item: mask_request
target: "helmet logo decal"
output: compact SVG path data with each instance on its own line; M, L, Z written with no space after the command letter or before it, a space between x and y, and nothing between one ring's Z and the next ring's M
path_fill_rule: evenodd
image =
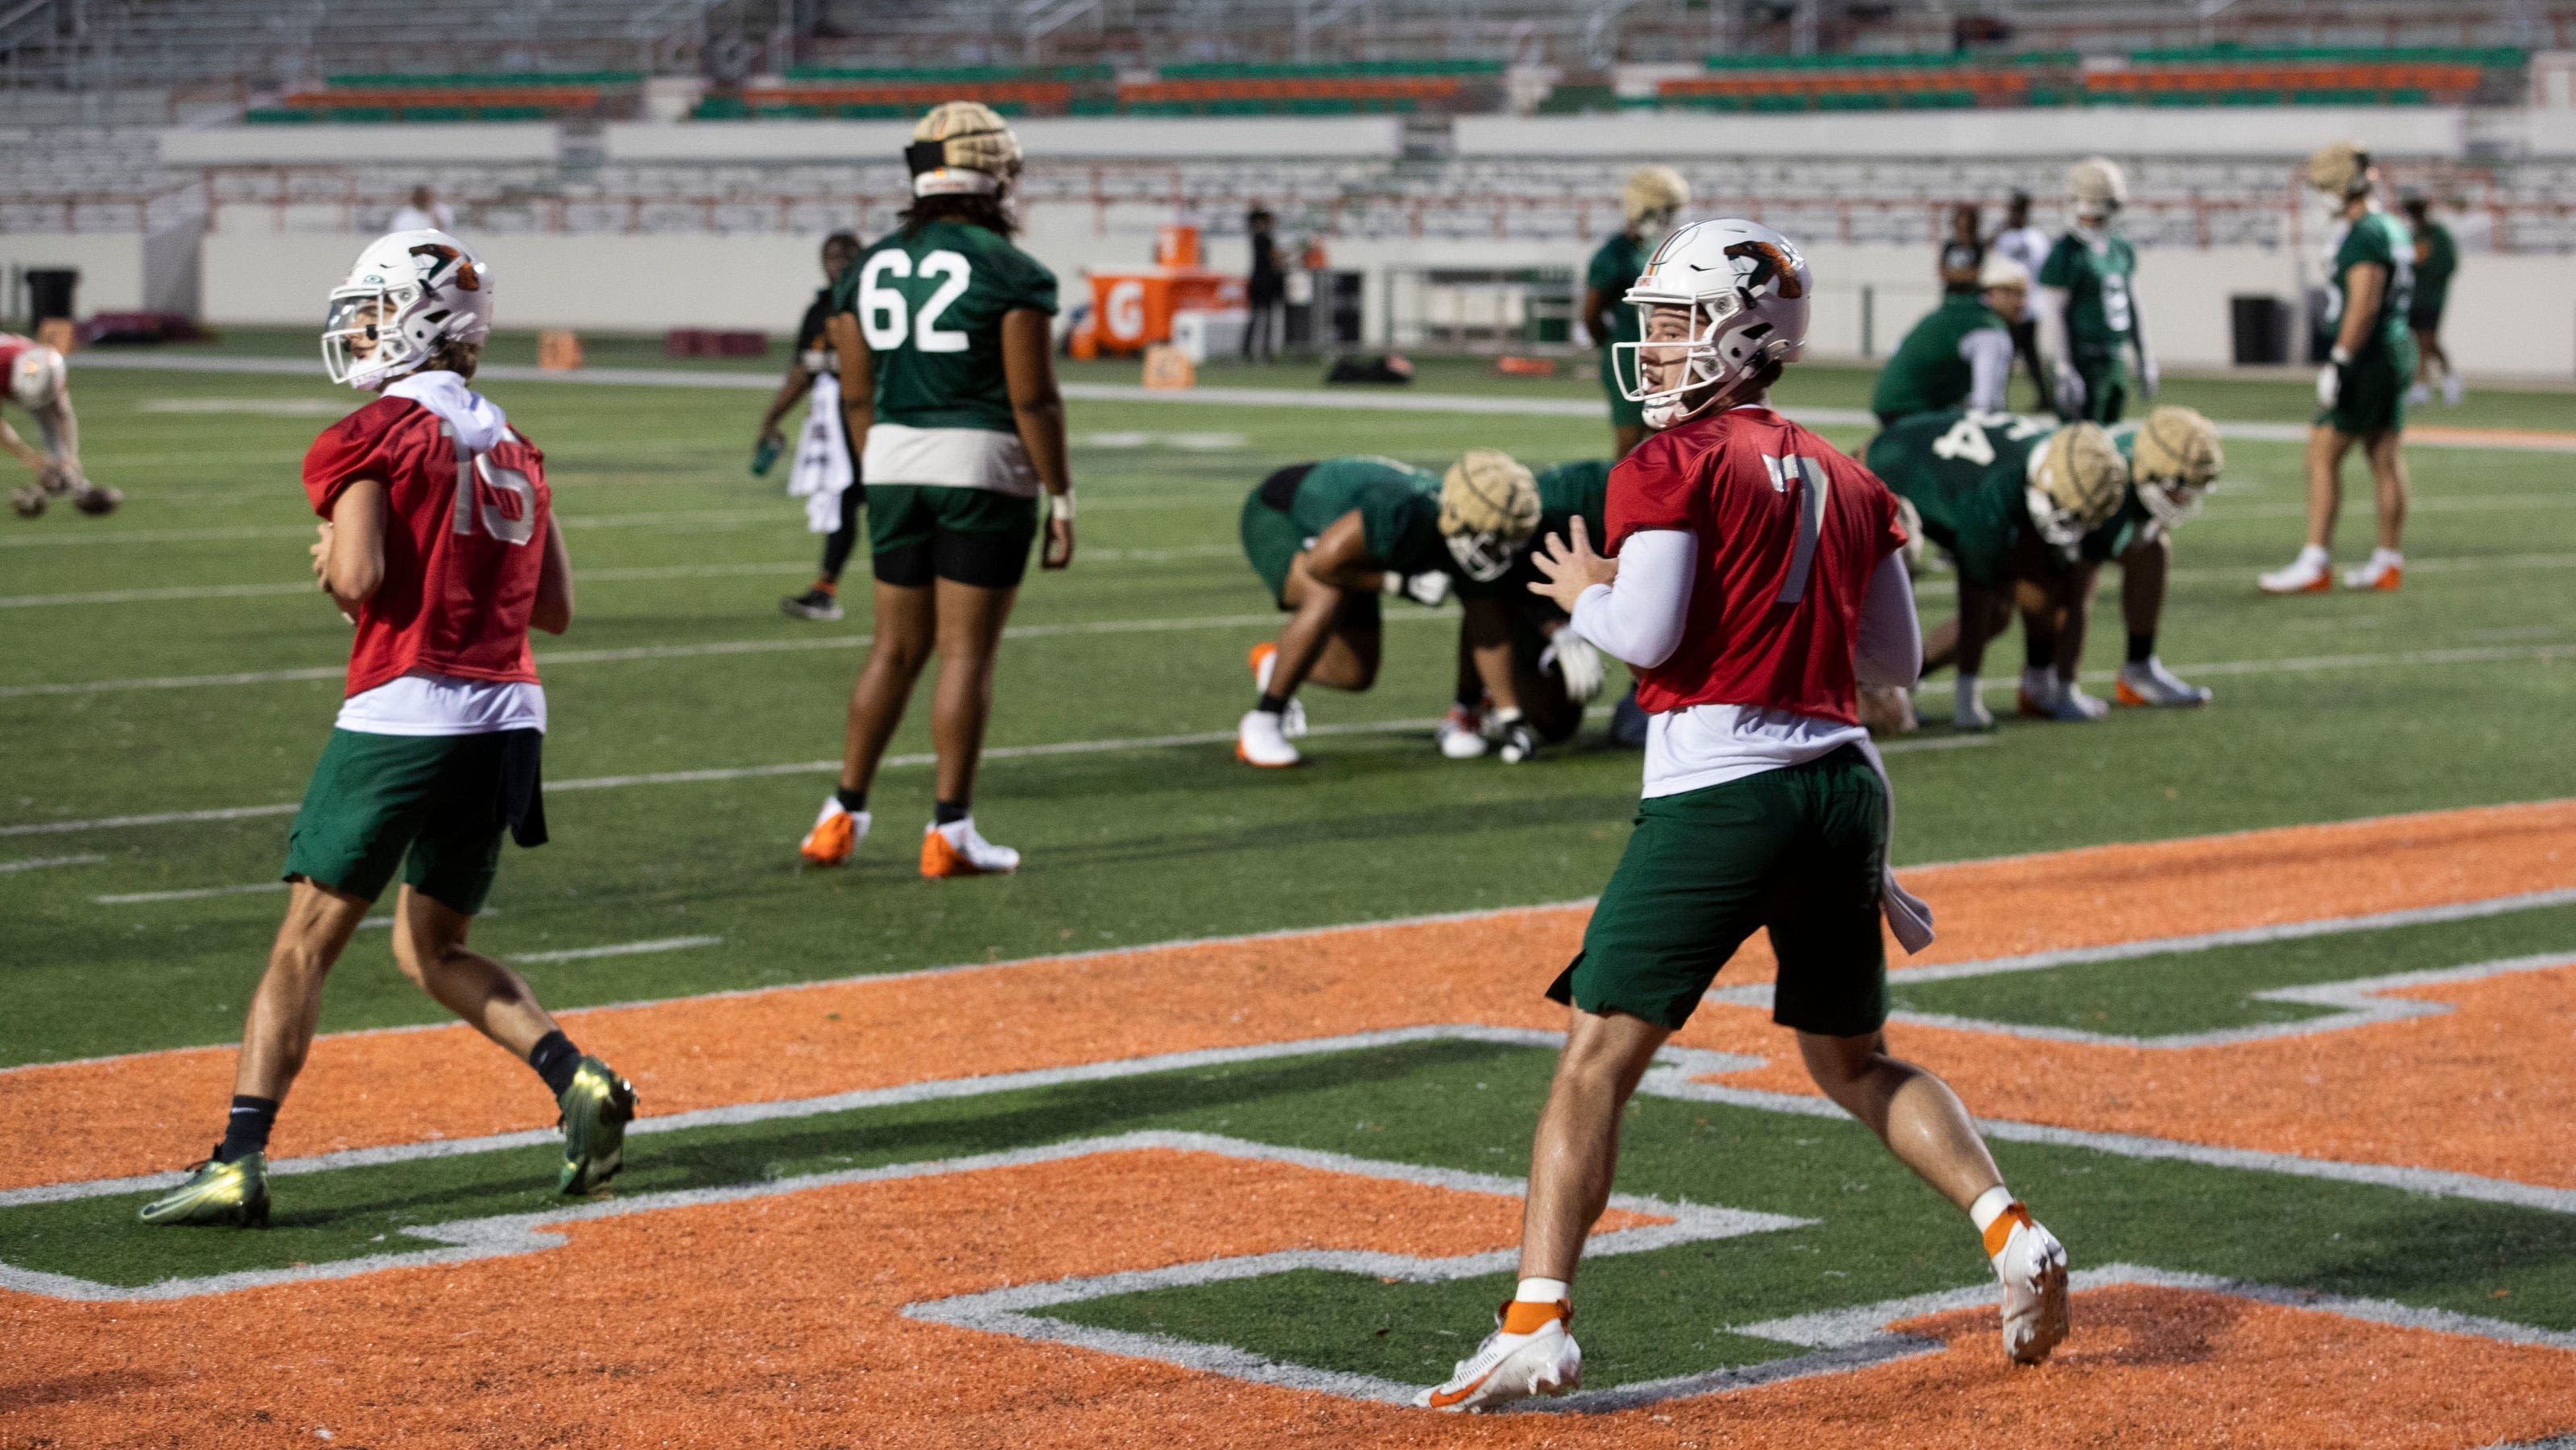
M456 285L463 291L480 291L479 273L457 248L441 244L422 244L409 248L409 255L434 259L423 281L434 285L450 264L458 267Z
M1796 261L1782 247L1766 241L1750 240L1732 244L1725 249L1724 256L1733 259L1752 259L1755 271L1745 286L1747 291L1758 291L1766 281L1776 278L1780 281L1776 294L1785 299L1795 299L1803 296L1803 287L1796 276Z

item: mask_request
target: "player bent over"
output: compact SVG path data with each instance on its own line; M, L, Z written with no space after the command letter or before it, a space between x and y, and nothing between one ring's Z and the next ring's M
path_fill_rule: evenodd
M1886 874L1889 789L1855 717L1855 681L1907 682L1919 658L1897 501L1866 469L1767 406L1768 387L1804 344L1811 280L1805 261L1776 231L1730 219L1676 232L1627 296L1646 313L1634 392L1654 433L1611 476L1607 559L1593 554L1585 532L1546 544L1547 590L1601 648L1637 666L1651 724L1639 821L1576 956L1549 993L1569 1005L1569 1033L1534 1140L1517 1290L1479 1350L1415 1404L1460 1411L1577 1387L1582 1357L1570 1330L1576 1262L1611 1189L1621 1111L1657 1049L1685 1022L1738 943L1766 927L1780 964L1774 1019L1793 1029L1815 1082L1976 1223L2003 1287L2005 1349L2018 1362L2043 1360L2068 1330L2066 1253L2011 1195L1960 1102L1937 1077L1886 1052L1882 900L1909 949L1930 941L1929 915Z
M1495 712L1472 652L1478 625L1487 623L1472 601L1494 597L1505 604L1516 694L1543 741L1552 744L1571 737L1580 727L1582 712L1601 692L1607 679L1602 657L1552 602L1531 592L1529 585L1541 579L1528 548L1521 547L1508 571L1490 582L1462 581L1458 591L1470 608L1461 628L1457 695L1435 734L1443 755L1453 759L1471 759L1486 753ZM1613 460L1586 460L1555 465L1535 475L1542 513L1532 538L1567 534L1578 517L1597 538L1604 528L1607 482ZM1632 685L1615 704L1610 732L1613 743L1641 748L1646 727Z
M2331 588L2329 549L2340 509L2342 462L2356 441L2362 445L2375 485L2379 542L2367 562L2342 576L2347 589L2395 591L2403 578L2402 538L2410 483L2402 449L2405 395L2417 365L2416 342L2406 323L2413 297L2413 242L2404 225L2384 212L2373 193L2380 174L2367 153L2349 143L2336 143L2311 155L2306 179L2339 207L2345 230L2333 254L2335 341L2318 381L2318 406L2307 449L2308 529L2306 544L2291 565L2257 576L2260 589L2273 594L2324 592Z
M308 1056L325 978L399 865L392 948L401 970L433 998L537 1071L561 1110L565 1141L556 1186L566 1194L587 1192L617 1174L636 1095L607 1065L572 1045L517 972L467 947L468 932L495 875L505 829L526 847L545 841L538 758L547 709L527 642L530 626L561 634L572 618L573 590L562 532L552 515L541 453L468 384L489 329L493 278L473 252L444 232L408 230L372 242L331 298L322 347L331 380L382 395L321 434L306 456L303 483L322 522L312 556L317 581L356 626L343 705L294 823L285 864L291 902L248 1013L227 1128L213 1154L184 1184L141 1210L145 1223L264 1223L268 1209L264 1148L281 1103Z
M1970 732L1993 729L1993 717L1982 702L1980 673L1987 642L2008 623L2016 586L2049 591L2051 606L2062 605L2072 560L2083 538L2119 508L2129 469L2105 430L2091 422L2061 425L2035 417L1954 411L1916 415L1876 435L1865 453L1869 468L1914 509L1927 537L1951 557L1959 577L1959 613L1955 626L1935 631L1927 647L1926 669L1955 661L1958 671L1953 726ZM2048 696L2046 706L2060 719L2091 719L2108 707L2072 688ZM2025 670L2024 693L2047 688L2050 669Z
M1259 484L1245 502L1239 526L1247 558L1288 620L1276 641L1255 647L1249 658L1258 698L1238 723L1237 758L1259 767L1288 767L1303 759L1290 739L1305 733L1304 713L1295 693L1307 681L1357 693L1373 686L1381 657L1380 593L1399 593L1436 608L1460 579L1487 586L1503 578L1536 529L1542 506L1530 471L1502 451L1469 449L1441 478L1394 459L1358 454L1280 469ZM1569 737L1580 721L1580 708L1565 705L1560 690L1545 718L1529 713L1515 672L1508 607L1499 595L1463 599L1467 650L1495 708L1493 724L1507 762L1534 757L1542 740Z
M69 395L66 363L60 351L24 336L0 333L0 372L6 373L8 397L33 415L44 447L32 447L0 416L0 446L35 472L35 482L11 493L11 504L20 517L40 516L52 497L69 493L80 512L99 516L113 511L123 496L120 490L92 485L85 477L78 454L78 426Z
M1067 568L1074 552L1073 505L1061 398L1051 366L1050 327L1057 300L1054 272L1010 242L1017 225L1008 202L1023 161L1016 137L996 113L977 102L947 102L923 116L905 153L915 197L896 231L869 247L835 284L834 338L848 438L859 452L875 577L872 650L849 696L840 782L799 847L807 862L837 866L865 839L871 820L866 794L930 655L942 658L932 705L937 797L921 845L920 874L940 878L1016 871L1021 854L983 839L973 821L970 802L989 714L998 646L1039 528L1039 494L1049 500L1041 568Z

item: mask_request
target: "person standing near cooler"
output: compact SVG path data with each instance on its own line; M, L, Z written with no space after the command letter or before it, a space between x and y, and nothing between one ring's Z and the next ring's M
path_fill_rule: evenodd
M2020 264L2028 278L2037 278L2053 247L2053 238L2030 221L2032 198L2027 191L2015 190L2010 195L2005 226L1989 243L1990 253ZM2028 372L2043 407L2052 393L2037 350L2035 310L2027 292L2017 312L2004 313L2017 358Z
M331 380L381 395L321 434L306 455L302 477L322 536L311 552L316 581L355 626L344 702L293 824L284 869L291 899L247 1015L226 1130L209 1159L139 1213L145 1224L263 1224L268 1216L266 1147L276 1115L310 1051L325 978L399 867L404 877L393 915L392 947L399 969L433 998L535 1071L559 1109L564 1133L557 1190L584 1194L617 1174L636 1095L602 1060L580 1053L514 970L467 947L468 932L496 875L504 831L526 848L546 841L539 751L548 716L526 631L564 632L573 617L573 589L564 535L552 512L541 452L468 385L490 327L492 272L454 236L426 230L390 234L369 245L331 299L321 346Z
M829 329L840 363L842 411L864 475L874 574L874 635L868 659L849 696L840 782L799 848L817 866L844 863L868 833L867 792L929 656L942 657L933 707L937 799L921 845L920 872L930 878L1013 872L1021 855L980 837L969 804L990 710L998 645L1040 527L1040 493L1046 497L1042 569L1067 568L1075 547L1063 401L1052 369L1051 326L1058 293L1053 271L1014 245L1011 198L1023 153L1000 115L978 102L947 102L926 113L905 152L914 197L897 230L870 247L837 283Z
M1637 404L1628 396L1614 370L1617 345L1637 341L1634 312L1619 303L1662 238L1674 228L1679 212L1689 201L1688 183L1675 169L1661 165L1644 167L1628 176L1622 190L1623 229L1605 240L1588 261L1581 313L1587 332L1601 351L1600 380L1608 402L1614 434L1613 461L1625 456L1644 437L1645 427Z
M2457 242L2449 228L2432 219L2428 199L2414 196L2403 204L2413 237L2415 287L2408 323L2419 353L2419 367L2408 401L2420 404L2430 402L2436 373L2445 406L2457 407L2464 399L2464 388L2439 339L2439 329L2446 306L2448 288L2459 264Z
M2307 180L2338 207L2343 227L2331 252L2333 344L2317 385L2319 409L2312 427L2306 457L2309 489L2307 542L2292 565L2258 576L2261 589L2274 594L2325 592L2332 587L2329 549L2341 506L2341 463L2357 441L2364 449L2375 484L2379 541L2367 563L2344 574L2346 588L2395 591L2402 579L2402 538L2410 484L2402 449L2405 392L2417 366L2413 339L2407 324L2412 298L2414 244L2405 227L2381 208L2373 193L2379 174L2367 152L2353 143L2337 143L2318 150L2307 163Z
M821 264L827 278L799 324L792 363L760 426L752 470L762 476L787 446L779 424L800 399L810 401L791 464L788 495L805 499L809 531L826 535L819 575L808 591L781 599L781 611L791 617L828 622L844 617L837 595L839 578L856 541L861 495L855 462L840 415L838 361L826 333L835 285L861 249L858 237L846 231L833 233L822 243Z
M1273 214L1263 207L1254 207L1246 216L1250 247L1250 263L1247 285L1248 320L1240 350L1245 362L1270 362L1275 352L1280 311L1285 299L1285 274L1280 266Z
M1972 1220L2004 1288L2004 1348L2018 1362L2043 1360L2068 1331L2067 1254L2011 1193L1960 1101L1937 1076L1889 1054L1882 916L1909 951L1931 942L1930 914L1887 873L1890 789L1856 713L1856 683L1910 685L1921 660L1897 500L1868 470L1768 406L1768 389L1804 344L1813 279L1788 240L1758 223L1725 219L1691 225L1664 242L1626 299L1647 316L1631 394L1656 432L1612 472L1607 503L1611 559L1594 554L1584 528L1546 542L1543 586L1588 640L1640 670L1640 699L1652 720L1637 827L1591 917L1581 950L1547 993L1568 1006L1568 1033L1533 1142L1516 1291L1479 1348L1415 1405L1461 1412L1579 1386L1582 1355L1570 1332L1572 1285L1585 1240L1611 1194L1622 1110L1657 1050L1684 1024L1741 941L1766 927L1778 965L1774 1020L1793 1029L1815 1083Z
M2159 370L2143 334L2135 288L2136 255L2130 243L2111 229L2126 196L2124 173L2108 158L2092 157L2073 165L2068 175L2068 203L2075 227L2055 244L2038 274L2035 297L2040 345L2050 360L2050 396L2061 419L2109 424L2121 420L2130 393L2124 354L2134 350L2141 395L2154 396Z

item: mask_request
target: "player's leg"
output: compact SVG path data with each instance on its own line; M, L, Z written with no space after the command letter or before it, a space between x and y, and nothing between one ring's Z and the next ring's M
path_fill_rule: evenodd
M2044 581L2021 580L2016 591L2023 614L2028 650L2019 706L2022 715L2079 723L2097 720L2108 714L2108 704L2082 691L2079 680L2091 604L2098 582L2099 564L2081 560L2076 566Z
M1278 639L1254 646L1248 659L1256 690L1256 704L1238 720L1237 758L1259 767L1294 766L1303 758L1289 741L1305 733L1304 709L1295 699L1296 688L1313 669L1338 607L1338 597L1324 598L1297 566L1305 545L1305 533L1287 511L1312 464L1297 464L1272 472L1247 498L1240 515L1240 535L1246 558L1276 606L1292 616ZM1295 644L1293 662L1282 647Z
M2356 439L2323 420L2312 425L2305 458L2308 488L2307 539L2299 555L2289 566L2259 575L2258 584L2265 592L2277 594L2324 592L2332 587L2329 549L2339 515L2341 499L2340 471L2343 459Z
M839 580L857 541L862 488L855 484L841 490L837 527L825 537L817 580L804 593L781 600L781 610L789 616L824 622L837 621L844 616L838 597Z
M1551 654L1552 639L1526 608L1515 607L1508 610L1515 697L1525 717L1543 744L1557 744L1572 739L1581 729L1588 697L1577 699L1575 682L1569 679L1563 657ZM1600 693L1599 654L1595 650L1591 667L1596 677L1588 682L1592 695Z
M2010 1357L2025 1364L2044 1359L2067 1330L2065 1251L2015 1201L1962 1103L1937 1075L1890 1054L1882 1031L1889 1005L1880 901L1888 806L1885 781L1854 748L1848 748L1780 775L1793 796L1799 829L1770 882L1766 915L1778 971L1774 987L1774 1021L1796 1032L1804 1064L1821 1092L1868 1127L1900 1161L1971 1217L2005 1286L2004 1337Z
M2400 587L2403 567L2402 540L2410 496L2410 479L2402 449L2402 431L2393 426L2365 435L2361 444L2373 479L2377 522L2377 543L2368 562L2345 573L2343 583L2350 588L2392 591Z
M933 649L935 635L934 566L931 542L935 522L927 489L909 485L868 486L866 504L874 579L870 649L846 701L843 762L839 779L798 848L803 859L815 865L837 865L847 860L864 840L873 821L866 797L881 759L906 710L912 690Z
M1460 760L1482 757L1491 746L1485 735L1488 702L1482 676L1477 668L1467 626L1463 618L1457 640L1452 702L1435 730L1435 743L1445 758Z
M1942 626L1936 626L1927 645L1925 674L1937 667L1935 662L1956 664L1957 673L1953 728L1965 731L1993 730L1994 718L1982 701L1981 670L1988 643L2008 622L2011 605L2009 593L1962 579L1959 584L1959 613L1945 638Z
M2122 567L2122 614L2127 637L2125 658L2116 683L2116 699L2123 705L2142 707L2195 707L2210 701L2210 689L2185 683L2163 666L2155 650L2170 566L2170 537L2159 529L2149 536L2132 544L2118 557Z
M1015 500L977 490L951 490L943 501L946 517L935 538L937 652L941 656L932 719L937 788L934 816L924 834L921 869L928 878L1005 873L1018 868L1019 852L987 842L976 829L970 805L990 710L999 645L1027 565L1037 519L1035 500Z

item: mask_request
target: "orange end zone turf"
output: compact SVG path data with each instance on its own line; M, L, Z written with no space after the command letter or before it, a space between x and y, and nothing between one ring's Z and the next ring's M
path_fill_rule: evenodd
M916 1082L1437 1023L1561 1028L1564 1015L1538 993L1579 942L1583 910L1542 907L1461 919L1123 951L563 1014L568 1031L633 1078L654 1114ZM2270 1074L2271 1109L2192 1110L2187 1054L2053 1044L1899 1027L1904 1044L1955 1078L1980 1112L2277 1151L2322 1153L2560 1183L2575 1182L2576 1083L2532 1064L2562 1052L2567 1027L2546 1004L2479 1016L2486 993L2455 984L2429 991L2463 1012L2312 1038L2191 1051L2192 1066L2223 1061ZM1938 913L1942 939L1917 962L1966 960L2465 901L2576 885L2576 801L2469 809L1966 863L1907 872ZM193 1162L221 1123L235 1052L228 1045L0 1072L0 1119L18 1127L0 1187L139 1174ZM520 1073L463 1027L323 1037L275 1140L276 1156L546 1127L555 1114ZM2404 1055L2427 1103L2491 1096L2490 1079L2510 1075L2516 1093L2477 1134L2409 1112L2356 1116L2317 1112L2335 1090L2305 1081L2321 1060L2345 1078L2374 1076L2391 1053ZM1807 1092L1787 1040L1761 1014L1710 1004L1680 1041L1773 1057L1774 1066L1732 1082ZM1723 984L1768 980L1769 952L1757 937ZM2064 1094L2039 1061L2073 1063Z

